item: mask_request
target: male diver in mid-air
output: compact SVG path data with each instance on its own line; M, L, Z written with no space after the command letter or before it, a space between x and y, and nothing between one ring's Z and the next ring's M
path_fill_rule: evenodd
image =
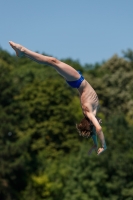
M100 124L101 121L96 118L96 115L99 104L98 97L95 91L92 87L84 78L81 74L72 67L69 65L53 57L46 56L32 51L19 44L18 44L11 41L9 43L11 46L15 51L17 56L21 57L25 56L34 61L41 64L46 64L52 66L66 81L72 88L77 88L79 94L81 106L84 116L84 117L80 123L76 125L78 131L81 136L86 137L92 137L94 144L88 153L90 155L94 150L97 151L98 155L105 151L107 147L106 148L106 143L105 141L103 132L101 127ZM97 134L99 138L101 143L101 147L99 149L98 147L97 138Z

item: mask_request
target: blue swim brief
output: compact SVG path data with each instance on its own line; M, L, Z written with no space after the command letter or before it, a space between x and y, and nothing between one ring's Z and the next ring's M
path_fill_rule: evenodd
M67 83L73 88L79 88L81 84L84 79L84 78L81 73L80 71L77 72L81 75L79 79L75 81L68 81L66 80Z

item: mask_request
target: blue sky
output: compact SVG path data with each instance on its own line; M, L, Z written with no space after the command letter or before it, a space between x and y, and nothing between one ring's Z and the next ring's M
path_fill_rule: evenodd
M87 63L92 65L96 62L101 62L110 58L115 54L122 56L122 50L126 51L129 48L133 50L133 0L34 0L36 1L30 0L1 0L0 5L0 47L12 54L14 53L8 43L9 40L19 43L34 51L51 55L59 59L71 58L74 60L78 60L83 65Z

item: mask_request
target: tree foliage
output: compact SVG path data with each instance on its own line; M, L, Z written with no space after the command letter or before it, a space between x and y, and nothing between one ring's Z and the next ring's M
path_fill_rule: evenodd
M96 91L99 97L101 106L98 115L103 121L103 129L107 143L107 151L98 156L94 153L89 157L87 152L92 144L91 140L84 139L78 136L75 125L82 117L79 99L77 91L69 87L60 75L49 66L40 65L26 58L19 59L0 49L0 89L1 93L0 100L0 119L1 123L0 130L0 200L41 200L45 199L50 200L65 200L69 199L74 200L109 200L129 200L133 199L133 183L132 179L133 167L133 150L132 146L133 142L133 112L132 108L133 104L133 78L132 50L123 53L125 57L121 58L115 55L107 61L100 64L98 62L94 65L87 64L82 67L79 61L74 61L70 58L63 61L73 66L76 70L80 70L88 81Z

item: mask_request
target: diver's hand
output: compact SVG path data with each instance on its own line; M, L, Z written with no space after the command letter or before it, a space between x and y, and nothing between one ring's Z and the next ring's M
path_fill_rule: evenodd
M99 148L97 152L97 155L99 155L105 151L107 149L105 148Z
M91 149L88 151L88 155L92 155L90 154L95 150L96 151L97 150L97 146L95 145L93 145Z

